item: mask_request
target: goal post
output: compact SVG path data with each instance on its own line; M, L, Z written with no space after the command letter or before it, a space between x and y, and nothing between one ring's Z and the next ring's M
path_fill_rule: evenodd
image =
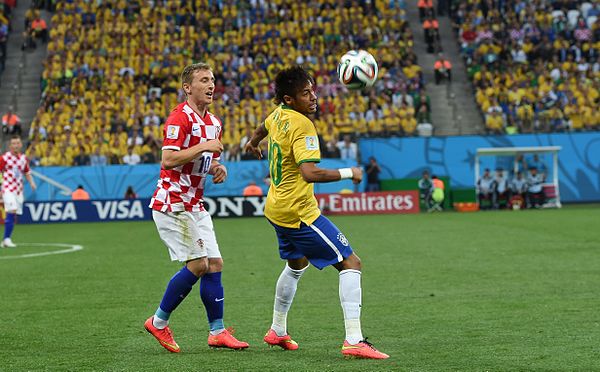
M474 177L475 179L474 184L476 185L480 177L481 157L498 157L502 156L507 157L514 157L513 166L513 171L515 175L519 168L518 159L518 155L527 155L531 154L552 155L552 164L551 168L552 172L551 182L547 181L542 185L553 187L555 195L555 206L559 208L561 207L559 188L558 165L558 154L562 147L560 146L534 146L530 147L506 147L484 148L478 148L476 152L474 168Z

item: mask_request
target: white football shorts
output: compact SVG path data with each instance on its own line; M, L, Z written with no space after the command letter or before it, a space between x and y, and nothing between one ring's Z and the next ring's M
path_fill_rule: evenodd
M154 209L152 214L160 237L167 247L172 261L177 261L186 262L194 259L203 257L214 258L221 258L221 256L214 231L212 220L210 215L207 211L195 212L161 212Z
M6 212L16 212L16 214L20 215L22 214L22 210L24 199L22 193L4 192L3 194L4 208Z

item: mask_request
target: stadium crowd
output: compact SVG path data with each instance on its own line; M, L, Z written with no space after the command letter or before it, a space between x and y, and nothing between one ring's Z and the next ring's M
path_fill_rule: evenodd
M600 88L600 23L598 19L600 7L597 1L589 2L576 0L493 1L483 0L454 1L452 13L453 21L468 69L468 74L473 81L477 103L485 118L486 127L489 133L501 134L595 130L600 130Z
M104 156L109 164L125 163L125 156L147 163L158 161L162 132L160 127L170 110L183 99L178 75L183 67L193 61L205 61L212 65L216 76L215 101L211 111L222 119L224 126L223 140L226 160L242 159L241 148L259 122L273 109L270 81L282 67L293 63L306 65L315 76L320 109L315 121L322 136L323 157L339 156L344 136L409 135L414 132L418 121L426 121L431 108L424 88L421 70L412 49L412 34L405 19L404 0L344 1L342 7L337 0L299 2L291 0L265 1L130 1L105 0L90 2L57 2L49 33L48 54L42 79L43 101L31 126L28 156L40 165L72 165L76 157ZM375 87L367 92L348 92L337 80L336 68L339 57L349 49L367 49L375 53L380 68L379 79Z
M10 23L12 17L12 13L16 5L16 0L3 0L0 4L0 76L4 70L7 56L7 48L8 38L11 30Z

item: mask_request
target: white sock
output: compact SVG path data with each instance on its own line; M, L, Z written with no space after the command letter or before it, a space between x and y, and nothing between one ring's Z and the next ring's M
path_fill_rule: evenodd
M164 320L156 316L153 316L153 321L152 319L153 326L159 329L163 329L168 326L168 320Z
M274 306L273 321L271 328L275 331L278 336L285 336L287 333L287 314L291 306L297 287L298 281L308 266L300 270L293 270L286 265L277 282Z
M357 270L344 270L339 273L339 294L344 316L345 329L346 333L346 341L351 344L356 344L363 340L360 321L361 303L361 272Z

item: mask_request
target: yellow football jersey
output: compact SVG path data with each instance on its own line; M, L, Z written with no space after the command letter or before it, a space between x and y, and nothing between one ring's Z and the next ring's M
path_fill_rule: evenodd
M266 119L264 123L268 133L268 156L271 181L265 208L265 216L272 222L280 226L291 228L299 228L301 221L308 225L318 218L320 214L317 201L314 195L314 188L312 183L307 183L302 177L299 167L303 162L320 162L320 154L319 143L316 130L311 120L302 114L284 105L277 107Z

